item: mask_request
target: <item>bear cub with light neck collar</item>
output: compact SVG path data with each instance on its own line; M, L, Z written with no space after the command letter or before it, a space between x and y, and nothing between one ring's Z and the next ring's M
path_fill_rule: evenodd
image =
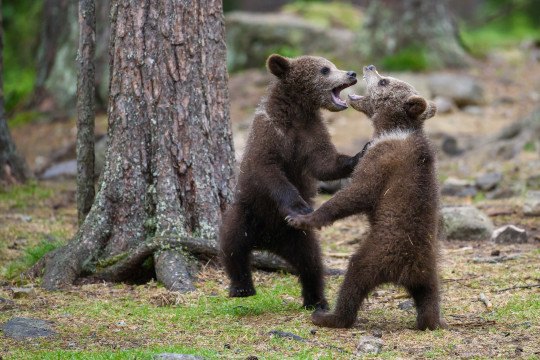
M422 330L447 327L441 318L439 284L437 273L437 235L439 196L435 153L423 129L423 122L436 114L436 104L421 97L411 85L397 79L379 75L374 66L363 68L367 89L367 96L349 95L353 108L366 114L372 122L374 129L373 139L354 171L351 185L339 192L314 212L306 215L289 216L287 220L293 226L301 229L318 228L332 224L336 220L358 213L367 213L370 225L369 235L350 259L334 312L316 311L311 317L316 325L338 328L354 326L361 303L376 286L386 283L403 285L415 301L417 312L417 327Z

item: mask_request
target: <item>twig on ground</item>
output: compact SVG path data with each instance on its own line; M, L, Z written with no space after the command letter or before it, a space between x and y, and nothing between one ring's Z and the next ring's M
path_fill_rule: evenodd
M517 286L503 289L499 290L495 290L492 292L498 292L498 293L511 290L520 289L531 289L535 287L540 287L540 283L538 284L529 285L521 286Z
M493 306L490 300L486 297L484 293L480 293L479 297L480 301L482 301L485 305L487 309L487 310L492 311L493 307Z

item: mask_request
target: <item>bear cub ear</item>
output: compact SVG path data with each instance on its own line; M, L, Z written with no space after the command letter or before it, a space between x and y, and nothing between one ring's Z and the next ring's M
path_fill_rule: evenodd
M425 99L423 97L414 95L408 98L404 106L405 110L409 116L417 117L423 113L427 108L427 103Z
M270 72L274 75L280 78L285 75L285 74L288 70L290 66L290 64L289 59L277 54L273 54L268 58L267 63L267 67Z

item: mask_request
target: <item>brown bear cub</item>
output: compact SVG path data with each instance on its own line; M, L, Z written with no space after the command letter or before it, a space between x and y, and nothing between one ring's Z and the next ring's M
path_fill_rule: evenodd
M252 250L267 250L280 256L296 268L302 286L303 306L328 309L328 304L324 296L323 268L319 244L314 232L299 230L288 225L284 217L312 213L312 199L316 194L316 180L333 180L350 176L362 154L352 157L338 153L331 141L321 110L340 111L347 108L346 102L340 98L340 91L357 83L356 72L342 71L329 61L320 57L306 56L290 59L274 54L267 59L267 68L276 77L268 89L267 94L256 111L241 164L234 202L224 215L220 235L221 260L231 281L229 296L234 297L250 296L255 294L250 267L250 254Z
M319 209L307 215L292 215L287 218L290 224L300 229L317 228L332 224L335 220L359 213L367 214L370 225L369 235L355 254L351 257L334 312L316 311L311 318L316 325L339 328L353 326L362 302L377 285L391 282L404 286L414 299L417 311L417 327L422 330L447 327L441 318L439 287L437 272L437 233L439 200L435 153L423 129L423 122L436 114L436 105L423 99L411 85L394 78L380 76L373 65L364 68L364 78L367 84L367 96L350 95L351 107L365 113L372 121L374 128L374 136L353 174L352 183L322 205Z

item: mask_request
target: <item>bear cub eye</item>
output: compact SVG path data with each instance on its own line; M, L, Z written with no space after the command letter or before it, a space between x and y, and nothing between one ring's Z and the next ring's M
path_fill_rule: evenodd
M321 69L321 73L324 75L325 75L329 74L330 70L328 67L324 67Z
M386 79L382 79L381 81L380 79L379 85L384 86L388 83L387 82Z

